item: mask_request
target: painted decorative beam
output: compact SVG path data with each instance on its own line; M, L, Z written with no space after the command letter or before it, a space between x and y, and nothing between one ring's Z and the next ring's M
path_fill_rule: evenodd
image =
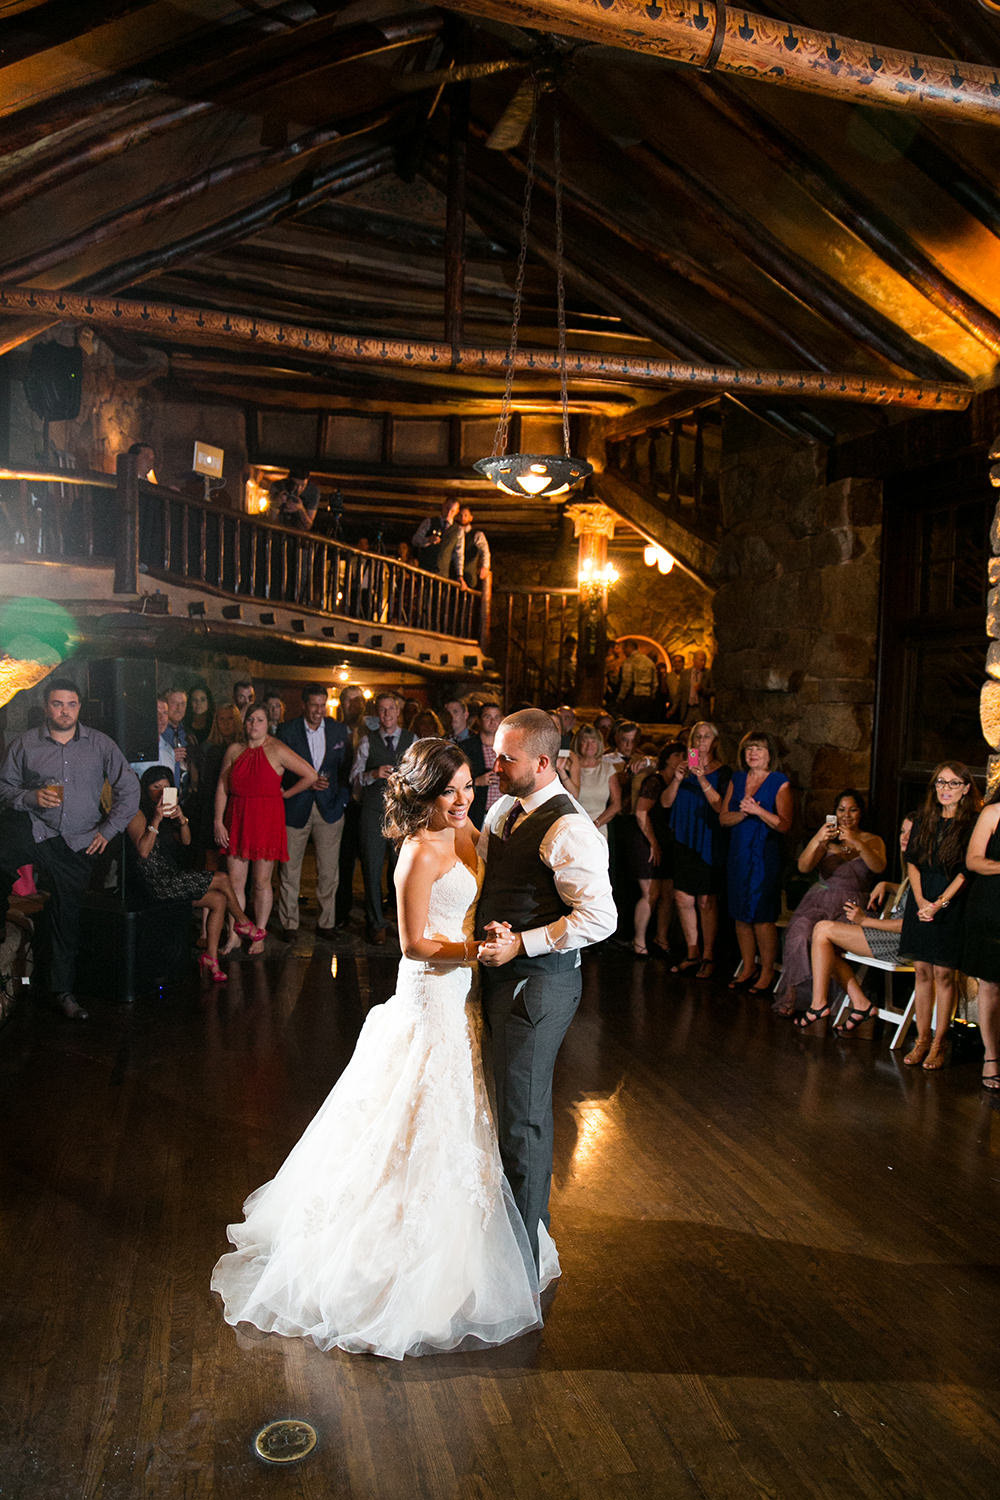
M970 122L1000 122L1000 68L908 52L781 21L715 0L667 0L663 4L639 0L449 0L449 9L664 58L699 69L737 74L742 78L837 99Z
M309 327L144 300L101 297L63 291L0 285L0 309L12 315L47 316L55 320L110 326L169 338L172 334L218 338L229 344L307 351L311 357L326 356L354 364L407 368L452 369L471 374L503 374L508 354L503 348L463 346L453 360L451 347L444 343L336 335ZM781 395L795 400L826 399L881 406L890 405L937 411L966 409L972 397L972 387L905 380L881 380L856 374L744 369L683 363L646 357L571 350L566 353L569 376L592 376L644 385L680 385L712 391L739 390L754 396ZM558 374L559 352L549 349L522 349L515 355L515 369Z

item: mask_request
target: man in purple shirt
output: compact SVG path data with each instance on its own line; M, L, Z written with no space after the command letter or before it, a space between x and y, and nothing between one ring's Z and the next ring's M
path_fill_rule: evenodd
M19 866L33 864L37 881L51 892L49 905L51 946L49 983L55 1004L70 1019L86 1020L87 1014L72 995L79 933L81 897L91 881L92 857L104 851L110 839L124 830L139 806L139 781L110 737L79 723L80 697L76 685L64 677L50 680L44 689L45 723L12 739L0 768L0 908L5 909ZM105 816L100 801L106 782L111 788L111 808Z

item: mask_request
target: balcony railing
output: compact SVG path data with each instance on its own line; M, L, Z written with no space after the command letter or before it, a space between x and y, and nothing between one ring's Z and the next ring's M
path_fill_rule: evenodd
M378 554L361 551L343 542L230 511L136 479L128 462L120 462L118 482L107 476L0 469L0 550L58 561L114 561L116 593L138 593L140 573L186 586L194 585L242 599L292 606L371 623L422 630L488 645L489 589L471 591L455 581Z

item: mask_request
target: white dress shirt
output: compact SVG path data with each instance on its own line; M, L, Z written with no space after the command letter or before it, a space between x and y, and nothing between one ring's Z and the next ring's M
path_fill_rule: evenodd
M306 737L311 761L314 768L317 772L321 769L326 751L325 721L321 721L319 726L314 729L304 722Z
M565 795L577 811L559 817L546 831L539 848L539 857L553 872L556 888L563 902L572 909L549 925L524 931L520 934L525 956L534 957L553 951L572 951L603 940L615 933L618 917L610 886L608 844L577 800L561 784L555 775L550 783L519 799L504 794L487 811L478 846L480 857L487 863L490 830L499 831L515 800L520 801L526 817L554 796Z

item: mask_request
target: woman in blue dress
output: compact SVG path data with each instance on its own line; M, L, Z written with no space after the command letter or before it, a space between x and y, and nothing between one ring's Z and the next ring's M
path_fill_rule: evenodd
M724 846L718 816L729 782L730 770L719 757L719 734L715 725L701 720L693 725L688 736L686 762L681 763L661 796L661 805L671 810L671 827L674 838L674 876L676 905L687 948L687 956L671 972L694 974L698 978L710 978L714 969L714 948L718 927L718 894L722 884ZM699 918L702 944L699 950Z
M777 746L767 731L752 730L743 737L738 752L739 768L734 772L720 811L720 824L731 830L727 867L730 916L734 919L742 963L740 978L732 984L757 993L768 991L773 984L778 945L776 921L780 910L780 883L784 859L783 840L792 825L792 791L787 777L777 766Z

